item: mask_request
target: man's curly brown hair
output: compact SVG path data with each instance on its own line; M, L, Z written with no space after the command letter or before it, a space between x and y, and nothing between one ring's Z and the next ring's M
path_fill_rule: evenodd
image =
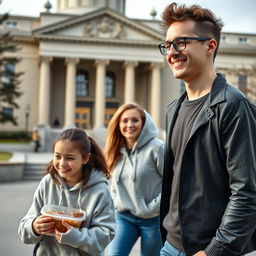
M222 26L223 28L223 23L221 19L216 17L213 12L198 5L187 6L183 4L179 5L174 2L167 6L162 14L162 25L163 29L167 30L174 22L178 21L182 21L191 20L195 21L195 25L193 33L194 33L201 37L207 37L215 39L217 42L217 46L216 50L214 54L214 59L217 53L220 41L221 32Z

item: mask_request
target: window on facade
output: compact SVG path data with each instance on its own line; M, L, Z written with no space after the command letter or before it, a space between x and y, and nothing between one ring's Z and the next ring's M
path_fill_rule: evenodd
M246 43L247 42L247 38L245 37L240 37L238 39L240 44L241 43Z
M115 93L115 74L113 72L109 71L106 72L105 83L105 91L106 97L114 97Z
M75 115L75 119L80 119L80 113L76 113Z
M225 42L226 40L226 36L221 36L221 42Z
M240 74L238 78L238 82L239 90L240 90L245 93L246 93L247 83L247 76L243 74Z
M5 107L4 107L2 111L3 111L4 114L11 116L13 116L13 108Z
M17 27L17 23L18 22L9 20L5 22L4 25L5 28L16 28Z
M89 76L87 71L85 70L79 70L77 71L76 80L76 95L79 96L88 96L89 94Z
M4 75L2 79L3 82L6 83L12 83L14 78L15 69L15 65L13 64L8 64L10 63L4 65Z
M82 114L82 119L85 120L87 120L87 114L85 113Z

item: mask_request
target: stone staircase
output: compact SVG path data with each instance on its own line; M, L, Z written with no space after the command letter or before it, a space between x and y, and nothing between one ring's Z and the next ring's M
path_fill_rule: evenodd
M40 181L43 176L43 174L47 165L48 164L32 163L26 163L24 166L23 180L36 180Z

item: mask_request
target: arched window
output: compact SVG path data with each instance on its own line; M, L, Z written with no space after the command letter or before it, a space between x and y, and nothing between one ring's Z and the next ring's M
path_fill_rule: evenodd
M239 90L240 90L244 93L246 93L247 85L247 75L243 74L239 74L238 79L238 84Z
M76 96L88 96L89 94L89 76L87 71L85 70L79 70L77 71L76 80Z
M106 97L114 97L115 95L115 74L112 72L111 71L107 71L106 73L105 82L105 91Z

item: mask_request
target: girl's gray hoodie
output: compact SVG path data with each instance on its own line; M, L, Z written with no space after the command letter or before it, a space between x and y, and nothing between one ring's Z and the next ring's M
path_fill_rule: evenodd
M61 185L54 184L49 174L46 175L41 181L35 192L32 205L24 218L21 220L18 231L20 237L23 242L29 244L42 240L42 242L37 252L37 255L48 256L66 255L73 256L101 255L105 248L114 237L115 224L114 215L114 208L110 194L108 189L107 182L102 172L95 170L93 170L87 185L86 189L82 188L80 183L69 189L63 179L59 178ZM86 220L83 224L81 229L73 228L68 232L63 234L59 244L53 236L47 235L37 235L33 232L32 225L33 220L41 214L40 211L45 204L51 204L79 208L86 211Z
M122 157L117 163L113 170L112 177L110 185L110 189L116 210L119 212L129 211L134 215L143 218L151 218L159 215L161 193L162 175L164 152L164 142L156 138L158 131L153 122L149 114L145 111L146 119L142 130L129 156L126 149L127 148L121 148Z

